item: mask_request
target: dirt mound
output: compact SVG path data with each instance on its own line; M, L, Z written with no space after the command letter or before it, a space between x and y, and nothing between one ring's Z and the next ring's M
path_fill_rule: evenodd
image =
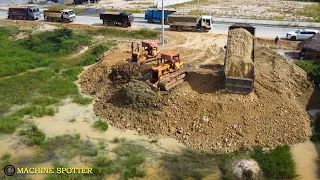
M20 32L17 36L16 34L16 40L23 39L29 37L29 34L26 32L22 32L24 31Z
M34 32L39 32L48 31L52 31L58 28L58 27L42 23L40 24L38 24L35 29Z
M160 99L158 95L152 90L150 86L148 86L145 82L134 80L133 80L123 86L119 91L119 96L123 104L130 107L134 109L144 111L142 110L148 109L159 108L160 106Z
M228 38L227 61L227 65L226 69L228 77L229 76L247 78L252 78L253 72L253 62L251 57L252 53L253 41L253 36L246 30L242 28L238 28L240 29L235 29L230 31L230 37Z
M230 151L258 145L269 147L286 144L293 144L305 141L311 133L309 117L305 110L313 90L312 84L308 82L305 72L290 61L277 54L271 49L259 45L256 49L254 91L248 95L242 95L226 93L222 90L222 77L211 74L197 73L190 74L189 80L170 92L157 92L163 105L161 109L137 110L128 108L128 105L119 105L109 99L119 91L109 79L99 80L104 76L110 74L112 65L119 63L119 57L127 57L131 54L116 52L110 54L103 60L85 71L80 77L81 89L86 93L95 92L96 103L94 105L95 112L100 116L106 118L114 126L121 129L137 130L143 134L158 134L173 137L183 142L189 147L206 150L219 150ZM199 64L202 55L193 45L189 48L185 47L183 53L189 63ZM217 56L203 65L222 64L224 53L217 51ZM204 57L201 62L208 61ZM137 94L132 96L137 98Z
M149 73L151 69L151 65L146 65L148 64L141 65L141 66L136 63L132 62L128 63L123 63L115 65L112 69L109 77L112 82L116 84L123 84L128 82L132 79L143 79L143 76L147 73Z

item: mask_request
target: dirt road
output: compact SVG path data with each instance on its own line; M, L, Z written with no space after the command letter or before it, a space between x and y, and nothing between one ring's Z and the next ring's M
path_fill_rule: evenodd
M255 26L256 28L256 37L267 38L274 38L277 36L281 37L279 38L283 38L285 37L287 32L296 30L296 28L287 28L271 27ZM84 24L98 26L102 26L102 22L98 17L82 16L77 16L77 17L74 23L70 23L73 24ZM159 24L150 24L146 22L147 21L140 19L138 19L133 23L132 28L148 28L156 30L161 30L161 25ZM213 24L213 28L210 31L210 33L223 34L227 34L228 32L228 26L230 26L230 24ZM0 19L6 19L7 17L7 12L4 11L0 11ZM165 31L169 31L169 26L165 25ZM44 22L42 19L44 18L41 18L40 22Z

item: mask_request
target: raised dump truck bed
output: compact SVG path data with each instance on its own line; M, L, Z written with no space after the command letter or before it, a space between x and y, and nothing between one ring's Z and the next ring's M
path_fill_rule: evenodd
M255 33L255 28L248 24L235 24L230 26L228 32L228 39L225 57L224 62L224 88L229 92L240 94L249 94L253 89L255 75L254 74L254 65ZM231 36L231 31L237 29L241 31L240 28L247 30L244 34L250 32L249 36L245 36L246 39L238 39L242 36ZM243 59L248 59L253 63L251 64L249 63L245 64ZM231 57L231 51L234 51L235 55ZM234 62L234 59L238 59L240 60L238 62ZM248 67L243 68L243 65L248 65ZM249 47L243 47L248 43ZM235 50L235 46L240 49ZM241 54L241 56L238 56L237 53ZM244 43L243 46L239 44ZM237 66L235 67L229 67L231 66ZM252 43L252 47L250 50L251 45ZM240 72L235 72L238 70ZM252 42L251 40L252 37Z

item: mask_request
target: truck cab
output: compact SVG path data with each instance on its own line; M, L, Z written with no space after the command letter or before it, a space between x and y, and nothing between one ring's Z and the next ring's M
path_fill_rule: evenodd
M68 19L70 21L74 21L76 16L75 17L75 12L72 10L71 10L65 9L67 10L62 10L62 13L63 19Z
M128 18L130 22L130 24L132 24L134 20L134 18L132 14L133 13L126 13L128 16Z
M29 7L28 9L28 13L29 17L32 17L34 19L32 20L39 19L40 19L40 15L41 13L38 7Z
M145 11L145 15L144 19L146 20L153 19L153 12L152 14L153 10L149 9Z
M202 16L200 20L202 22L200 23L199 23L202 29L203 27L205 30L209 30L211 29L213 20L212 21L212 16Z
M144 19L148 21L148 23L161 23L162 19L162 10L156 9L149 9L145 11L145 15ZM166 23L167 16L176 12L177 11L169 10L164 10L164 20L165 20L164 22Z

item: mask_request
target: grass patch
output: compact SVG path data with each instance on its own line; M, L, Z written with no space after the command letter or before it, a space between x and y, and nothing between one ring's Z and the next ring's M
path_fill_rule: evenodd
M26 115L30 115L31 117L35 116L37 117L41 117L45 115L49 115L52 116L55 114L55 110L51 107L41 106L30 105L32 106L27 106L22 108L15 112L10 115L0 118L0 133L13 133L19 125L20 126L23 122L23 117Z
M105 147L105 142L102 140L99 141L99 146L101 150L105 149L106 145Z
M47 105L56 103L70 95L79 94L78 89L74 82L77 78L77 76L83 69L79 67L74 67L76 68L71 68L64 71L60 74L56 74L51 70L43 70L35 72L29 73L19 76L15 76L11 78L7 79L0 80L0 114L6 111L14 104L24 104L30 101L34 104L39 105Z
M221 179L228 180L239 179L232 171L232 167L234 162L239 159L246 159L250 158L250 154L247 154L243 152L234 152L226 154L212 151L201 151L189 150L185 150L178 154L166 154L161 157L163 163L164 169L169 175L171 179L202 179L209 175L213 174L217 174L217 178L221 173Z
M61 100L52 97L46 96L38 96L40 97L35 97L37 98L33 99L32 104L37 105L42 105L46 106L59 103L60 101Z
M104 28L99 28L87 30L89 31L87 32L93 35L97 35L100 34L104 35L108 37L122 37L126 38L143 39L156 39L160 32L158 31L148 29L132 30L128 31L130 30L117 29L108 27L102 27Z
M74 82L77 78L78 74L83 70L79 67L74 67L63 71L61 74L56 74L51 70L42 70L35 72L28 72L23 75L19 76L15 76L8 79L4 79L0 80L0 114L6 111L14 104L24 104L33 101L33 104L39 104L43 105L52 104L60 101L60 99L65 98L70 95L79 94L77 86Z
M78 95L73 98L73 102L83 105L87 105L89 104L94 100L92 98L84 97L80 95Z
M112 142L115 143L119 143L120 141L121 140L117 137L115 137Z
M306 6L302 9L297 11L296 13L299 15L305 16L310 18L309 21L314 22L320 22L320 4L319 3L315 4Z
M162 157L164 163L163 163L165 170L169 173L170 177L170 179L185 179L189 178L196 179L201 179L208 175L213 173L219 171L218 166L218 161L216 161L216 156L212 153L203 153L196 151L192 151L186 150L179 154L172 154L166 155Z
M25 139L22 141L24 141L30 146L37 145L41 145L45 140L45 136L44 132L39 129L36 125L32 125L26 129L20 131L20 135L23 136L25 136Z
M168 174L170 179L203 179L209 175L216 174L217 178L221 174L221 179L230 180L239 179L233 171L233 164L237 161L243 159L249 159L253 158L257 161L263 172L253 176L252 172L246 172L242 175L248 175L245 177L253 177L253 179L291 179L296 177L295 167L289 146L280 146L269 151L264 151L260 148L255 148L253 152L248 151L248 152L237 151L230 153L223 153L211 151L201 151L185 150L178 154L164 154L161 158L164 169Z
M68 180L73 179L105 179L105 176L112 174L120 174L122 179L127 179L137 177L144 177L146 173L144 169L140 167L145 161L147 150L142 146L134 144L131 142L126 142L118 145L114 150L117 155L117 159L111 160L106 156L96 156L98 151L95 147L90 144L89 145L94 152L96 152L93 162L91 166L93 169L93 173L88 175L82 174L73 174L65 176L54 173L47 176L46 179L52 180L57 179L64 179ZM45 161L54 160L54 167L57 168L69 167L66 163L62 163L61 160L63 157L66 162L77 155L82 154L84 150L83 147L88 146L88 142L82 141L71 135L64 135L62 136L58 136L54 138L49 138L46 143L40 146L42 150L37 155L33 160L34 163L47 162ZM66 155L69 153L72 155Z
M8 153L6 153L2 156L2 160L6 160L10 159L11 155L11 154L7 152Z
M270 20L278 21L282 21L287 17L283 16L277 16L268 18Z
M205 15L210 14L208 12L201 10L193 10L187 13L190 15Z
M301 61L296 61L296 65L297 65L305 71L306 71L308 75L311 79L316 85L320 84L320 61L318 60L305 60Z
M40 67L47 67L51 64L58 59L65 59L64 56L70 54L76 49L80 48L81 45L87 45L91 43L91 39L89 36L82 34L74 34L71 29L64 28L60 28L51 33L42 32L36 35L31 35L27 38L18 40L8 40L12 32L11 28L5 27L0 27L0 36L1 42L0 49L0 59L3 59L0 62L0 78L6 76L15 75L28 70Z
M108 51L110 48L116 45L115 43L102 43L94 45L92 49L90 49L84 58L84 60L80 63L83 67L84 66L90 65L95 63L99 60L104 56L104 52Z
M140 167L145 161L147 150L142 146L134 144L131 142L125 142L123 143L118 145L114 150L114 152L118 155L116 159L115 160L111 160L107 157L105 156L101 156L96 158L93 164L93 170L94 174L102 179L107 175L113 173L117 174L121 174L122 179L127 179L137 177L144 177L146 173L145 170Z
M79 134L75 134L77 135L67 135L57 136L52 138L48 138L44 143L42 143L40 147L41 149L38 153L33 159L34 164L35 163L40 163L45 162L51 160L57 160L63 158L67 160L69 160L79 155L82 156L97 156L98 152L98 149L94 147L94 145L89 140L85 141L81 140Z
M38 116L39 117L46 115L54 115L55 111L53 108L47 106L58 103L63 99L70 97L74 97L74 102L82 104L91 103L90 99L80 96L78 88L74 82L78 79L79 73L83 70L81 64L86 57L90 57L95 61L102 56L102 54L116 44L112 43L103 43L96 45L91 48L81 57L69 60L66 56L72 53L84 45L90 45L92 40L91 36L83 33L74 33L72 29L62 28L58 29L50 33L44 32L33 35L26 39L14 40L11 37L19 33L18 26L0 27L0 38L1 42L0 46L0 79L0 133L12 133L19 125L23 123L23 119L24 115ZM31 102L31 106L23 107L18 111L4 117L3 114L9 110L12 105L24 105ZM45 69L27 72L30 68L45 67ZM6 78L1 78L10 75L14 76ZM17 74L22 72L26 72L18 75ZM35 108L34 110L29 107Z
M93 127L102 131L107 131L108 127L108 126L107 122L104 121L100 119L98 119L93 125Z
M263 171L265 177L269 179L291 179L297 176L295 169L295 165L290 151L290 147L288 146L279 146L269 151L265 151L260 147L255 148L251 158L255 159L258 162L260 167Z
M11 154L7 152L7 153L4 154L1 159L2 159L2 168L3 168L8 165L10 164L9 159L11 158Z

